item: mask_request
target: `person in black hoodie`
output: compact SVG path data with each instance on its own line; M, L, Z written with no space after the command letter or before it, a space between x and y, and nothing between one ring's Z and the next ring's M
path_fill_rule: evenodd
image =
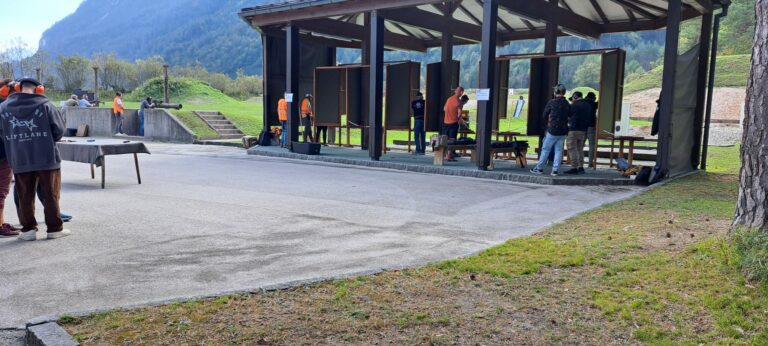
M559 167L562 161L563 149L563 144L569 131L568 122L568 118L571 112L569 102L565 99L566 89L564 85L559 84L555 87L554 98L547 103L544 112L544 116L547 122L546 132L541 149L541 153L538 164L530 170L531 173L538 174L543 174L542 168L546 165L550 152L554 150L555 154L551 176L557 176L559 171Z
M582 98L583 94L577 90L572 96L571 113L568 122L569 130L566 144L568 151L572 168L564 173L566 174L584 174L584 146L591 113L591 107L589 103Z
M593 166L595 162L596 158L596 138L596 128L598 105L596 94L593 92L588 92L584 100L590 105L591 109L591 113L589 119L587 132L586 139L585 143L588 143L587 148L588 154L589 166Z
M37 222L35 215L35 196L39 186L43 204L48 239L54 239L69 235L71 231L63 229L63 222L60 216L59 204L61 183L60 157L55 143L61 139L65 125L61 112L42 93L42 84L32 78L24 78L18 81L21 91L10 96L0 107L0 133L8 161L14 173L19 200L19 218L22 228L19 240L36 240Z

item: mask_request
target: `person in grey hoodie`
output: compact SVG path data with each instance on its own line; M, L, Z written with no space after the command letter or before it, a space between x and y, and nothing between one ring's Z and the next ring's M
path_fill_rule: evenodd
M42 92L42 84L32 78L24 78L18 81L21 87L21 92L11 95L0 107L0 136L4 145L7 159L13 170L19 199L19 218L22 228L19 240L36 240L37 222L35 215L35 195L39 187L43 204L48 239L54 239L69 235L71 231L63 229L59 205L61 185L60 157L56 144L62 137L65 124L61 113Z

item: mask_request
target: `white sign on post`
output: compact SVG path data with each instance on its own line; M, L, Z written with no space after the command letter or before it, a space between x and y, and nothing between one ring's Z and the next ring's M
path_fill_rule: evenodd
M490 99L490 89L477 89L476 95L477 99L477 101L489 101Z
M293 98L294 94L292 93L286 93L285 92L284 97L287 103L291 103L293 102Z

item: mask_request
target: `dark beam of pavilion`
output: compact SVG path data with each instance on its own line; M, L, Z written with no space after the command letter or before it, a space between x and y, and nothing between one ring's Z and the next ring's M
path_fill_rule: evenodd
M483 170L487 170L491 162L491 139L493 119L496 115L493 107L495 98L500 97L506 97L506 95L495 95L496 90L493 86L495 74L497 22L498 18L498 0L485 0L483 4L483 19L482 32L481 55L479 89L490 89L489 101L478 101L477 144L478 150L477 161L478 169Z
M361 65L370 65L371 60L370 39L371 17L371 13L366 11L363 15L363 24L365 32L364 39L362 42L361 53ZM364 127L361 127L361 150L368 150L369 145L369 135L370 131Z
M599 38L601 34L601 29L600 25L586 18L558 6L557 2L552 3L542 0L529 0L525 1L513 0L499 0L499 5L510 11L526 17L533 18L549 22L555 22L560 26L570 31L592 38Z
M700 162L700 158L702 141L702 136L706 99L706 93L708 61L710 46L710 40L712 32L713 14L710 11L702 16L702 22L700 34L699 59L697 82L697 92L695 113L694 120L694 147L692 151L691 163L693 168L697 168Z
M412 7L427 4L441 3L444 0L349 0L347 1L326 4L321 6L309 6L292 9L289 11L277 11L269 13L256 14L249 9L243 9L239 14L241 18L251 18L252 25L265 26L278 24L282 24L288 22L330 17L354 13L363 13L383 9ZM286 10L291 8L286 4Z
M476 42L480 42L481 38L481 27L456 19L448 15L441 15L426 11L416 8L405 11L401 10L390 10L382 11L382 14L389 20L434 31L445 33L449 32L457 37Z
M678 49L680 25L682 14L682 7L681 0L669 0L664 57L664 65L662 80L662 89L660 99L659 128L658 140L657 167L661 178L668 174L670 161L670 150L671 130L674 96L674 90L676 78L676 67L678 55Z
M349 48L360 48L361 45L360 42L342 40L308 34L303 34L299 34L301 42L305 42L314 43L322 45L334 47ZM270 36L281 38L286 38L286 34L283 30L276 28L260 28L261 32Z
M288 129L287 140L290 151L293 151L292 142L298 142L299 135L298 128L300 120L299 108L301 100L299 96L300 62L300 49L299 28L290 22L286 28L286 93L293 94L293 101L288 103L288 120L287 125ZM271 111L268 109L264 109L265 112ZM269 125L266 122L265 126Z
M382 127L383 113L383 85L384 47L384 18L378 11L374 10L370 16L370 34L369 45L370 49L369 82L369 92L368 111L370 131L368 148L370 160L379 161L382 151L383 125Z
M305 20L295 24L306 30L337 37L344 37L357 40L365 40L367 32L364 26L331 19L324 19ZM384 41L385 46L404 50L426 52L426 47L423 41L409 36L390 32L385 32Z
M441 76L442 80L441 82L440 105L452 94L451 89L457 86L451 85L452 77L449 73L453 71L452 66L453 57L454 39L452 31L442 32L441 57ZM455 9L451 5L451 3L445 3L443 6L443 16L447 18L451 18Z

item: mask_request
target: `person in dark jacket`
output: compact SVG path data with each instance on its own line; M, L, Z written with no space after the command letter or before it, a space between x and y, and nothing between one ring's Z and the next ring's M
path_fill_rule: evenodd
M59 207L61 180L60 164L61 159L55 143L61 139L65 125L61 112L40 92L41 84L31 77L19 80L21 92L12 95L0 107L0 132L8 161L14 173L19 200L19 218L22 228L19 240L37 240L37 222L35 215L35 196L38 189L42 193L40 197L43 203L48 239L55 239L69 235L70 231L64 229Z
M421 92L417 92L416 97L412 102L411 107L414 121L414 125L413 129L415 145L415 155L425 155L425 125L424 121L425 117L425 101Z
M568 121L569 130L566 142L572 168L564 173L566 174L584 174L584 145L591 114L591 107L589 103L583 99L581 91L575 91L572 96L571 112Z
M548 102L544 110L544 116L547 122L546 132L541 149L541 153L539 161L535 167L530 170L531 173L537 174L541 174L551 151L555 152L553 164L552 176L557 176L562 159L563 151L563 144L569 131L568 120L571 111L568 101L565 99L566 89L564 85L559 84L555 87L554 98Z
M588 143L587 146L589 166L594 166L596 158L596 129L597 117L598 105L596 95L594 92L589 92L585 98L585 101L590 105L591 109L591 113L589 119L588 126L585 143Z

